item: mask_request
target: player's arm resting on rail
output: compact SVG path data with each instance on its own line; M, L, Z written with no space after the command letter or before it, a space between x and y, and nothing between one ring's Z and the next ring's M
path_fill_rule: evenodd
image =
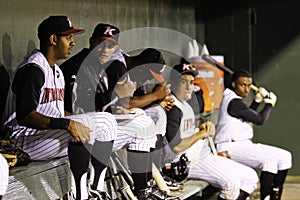
M260 112L256 112L253 106L249 108L243 99L232 99L228 106L228 113L233 117L241 119L245 121L251 122L257 125L263 125L266 121L270 115L272 107L271 104L266 104Z
M146 94L142 96L135 96L130 98L129 105L130 108L142 108L156 101L163 100L166 96L170 94L170 90L167 85L160 85L156 87L153 92Z
M181 138L180 135L180 125L182 116L182 112L176 107L174 107L169 111L167 113L167 121L166 136L168 141L171 148L175 153L179 153L189 148L190 147L199 140L203 139L209 136L207 134L207 129L209 125L205 124L200 125L200 130L196 133L186 138Z

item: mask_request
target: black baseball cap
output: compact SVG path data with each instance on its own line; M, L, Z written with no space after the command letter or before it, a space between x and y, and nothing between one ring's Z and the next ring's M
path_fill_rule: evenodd
M178 73L184 75L182 74L187 74L191 75L195 77L198 75L198 71L197 70L193 65L189 64L178 64L174 66L172 71L171 72L171 77L176 77L176 73L177 75Z
M120 31L118 27L114 26L109 24L99 23L94 29L92 36L92 38L99 39L107 40L105 39L107 39L112 41L117 44L118 44L118 40Z
M163 57L161 52L159 50L152 48L148 48L144 50L138 55L140 60L141 60L142 64L145 64L149 70L149 71L154 78L160 83L165 81L163 76L162 73L164 69L165 65L165 61Z
M86 30L82 29L75 29L72 24L70 20L67 16L49 16L49 17L42 21L38 27L38 35L39 39L44 38L42 37L47 37L53 34L60 36L66 36L72 34L79 34L84 32Z

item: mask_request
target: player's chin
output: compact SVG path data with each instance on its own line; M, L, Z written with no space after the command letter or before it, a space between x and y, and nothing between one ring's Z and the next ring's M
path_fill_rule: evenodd
M71 55L71 51L67 51L64 55L64 59L69 58Z

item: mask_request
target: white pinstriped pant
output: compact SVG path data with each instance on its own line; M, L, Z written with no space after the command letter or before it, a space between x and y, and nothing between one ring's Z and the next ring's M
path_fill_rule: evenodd
M7 162L5 158L0 154L0 194L2 197L5 193L7 189L9 176L9 167Z
M15 140L16 147L21 149L27 153L28 153L32 160L47 160L49 159L67 156L67 151L68 143L75 140L72 136L67 130L57 129L51 129L43 130L24 128L14 131L12 139ZM115 139L117 134L116 127L117 129L117 124L115 118L110 113L102 112L95 112L89 113L64 117L83 123L93 131L90 134L90 139L89 143L93 144L95 140L100 141L111 141Z
M155 124L155 131L159 134L163 136L164 136L166 132L167 118L165 110L159 105L157 105L146 109L145 111L148 117L149 115Z
M117 134L117 136L115 140L114 139L113 151L116 151L124 147L126 147L131 150L145 151L148 152L150 151L150 148L154 148L157 139L156 134L156 128L154 123L150 117L145 115L142 115L135 118L131 120L118 121Z
M203 144L201 139L186 151L188 157L190 161L190 169L189 173L188 178L200 179L208 182L215 187L220 189L220 196L224 199L232 200L238 198L240 191L240 189L250 194L257 188L258 178L256 171L251 168L224 157L218 156L216 160L212 153L211 153L203 158L200 153Z
M217 145L217 151L221 152L222 151L227 150L232 159L238 162L253 168L272 173L276 174L280 170L285 170L291 168L292 164L292 155L289 151L276 147L259 143L254 143L250 140L244 140L244 141L221 143Z

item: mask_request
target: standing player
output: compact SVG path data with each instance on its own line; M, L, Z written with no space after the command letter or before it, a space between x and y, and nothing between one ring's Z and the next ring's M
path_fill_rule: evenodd
M7 162L5 158L0 154L0 200L2 199L2 197L6 192L8 184L9 174L9 167Z
M41 23L38 28L38 37L40 41L40 50L34 50L30 56L19 66L14 77L11 88L11 94L6 106L7 110L7 114L5 118L5 126L11 129L11 133L10 137L13 141L16 147L28 153L32 160L46 160L69 155L70 166L76 185L76 199L88 199L88 189L86 186L86 177L91 154L98 159L93 159L92 163L96 169L102 163L106 164L111 152L110 149L103 148L102 143L109 143L112 148L112 142L116 136L116 122L113 116L108 113L93 113L71 116L65 116L64 107L64 88L65 84L63 74L56 63L58 60L68 58L75 43L73 37L74 34L78 34L84 32L84 30L74 28L69 18L65 16L50 16ZM101 200L101 193L99 197Z
M120 32L118 28L112 25L108 24L99 23L94 29L93 33L89 41L90 47L83 50L69 59L60 66L66 78L66 110L73 113L78 113L95 111L102 111L115 112L118 106L123 106L126 101L126 97L131 96L135 89L132 85L128 78L126 69L123 63L118 60L110 60L112 55L118 47L118 36ZM147 183L147 172L151 170L152 165L149 161L150 153L150 148L155 146L156 138L156 132L154 131L154 124L150 117L142 115L130 120L118 121L118 133L113 145L113 152L125 147L129 150L127 156L129 168L131 170L134 183L135 192L139 200L146 198L150 195ZM92 190L101 189L91 185Z
M267 91L263 88L259 88L259 93L257 93L255 98L250 107L249 108L244 100L249 94L252 78L249 72L242 70L237 70L232 77L231 88L224 91L223 98L220 109L219 120L217 127L217 134L215 140L219 152L228 151L229 155L233 160L253 168L261 170L260 181L261 200L270 199L274 200L280 199L284 183L288 170L292 165L292 157L290 152L276 147L252 142L253 134L253 129L252 124L261 125L265 123L269 116L272 109L275 105L277 98L275 94ZM260 112L256 111L259 105L263 100L265 104L263 108Z
M172 95L175 100L175 105L171 110L167 112L167 128L166 137L170 148L167 156L173 157L176 162L182 154L186 153L190 163L188 178L192 178L204 180L208 182L212 185L220 189L220 193L217 199L234 199L245 200L249 194L253 192L257 185L258 180L256 172L252 169L248 167L221 156L214 156L208 144L208 137L213 137L215 133L214 126L211 122L205 122L200 125L200 130L195 127L195 117L193 109L191 107L186 101L191 98L194 86L194 79L197 74L196 70L193 66L185 64L180 64L173 67L170 75L172 86L171 85Z

